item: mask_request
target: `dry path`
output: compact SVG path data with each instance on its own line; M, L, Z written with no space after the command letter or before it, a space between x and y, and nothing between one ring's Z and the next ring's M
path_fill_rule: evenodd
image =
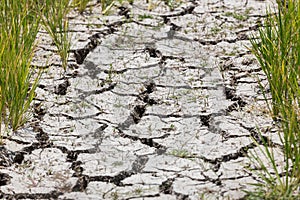
M272 5L271 1L255 0L212 0L184 1L179 5L174 5L173 11L161 1L151 1L150 5L146 1L136 0L133 5L125 4L121 7L115 8L109 16L101 17L99 4L94 3L82 16L75 12L70 15L70 33L72 37L72 50L69 69L64 74L47 33L39 32L39 44L33 64L47 69L39 85L34 106L34 117L26 127L9 137L4 137L5 145L1 146L0 175L0 199L171 199L241 199L245 194L243 190L252 188L246 183L257 182L256 176L248 170L250 163L246 154L256 148L251 137L258 138L257 125L266 136L271 137L271 120L265 112L266 108L256 79L263 76L259 66L246 47L250 45L248 39L264 16L266 7Z

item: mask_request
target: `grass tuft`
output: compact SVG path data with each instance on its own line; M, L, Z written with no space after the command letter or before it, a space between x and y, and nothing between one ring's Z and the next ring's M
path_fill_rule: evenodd
M68 30L69 26L67 15L69 13L70 9L71 0L64 0L56 1L50 0L46 0L42 3L38 3L39 9L39 13L44 28L48 33L51 37L56 47L57 47L58 53L62 61L62 66L66 71L67 66L70 48L70 39Z
M258 190L249 193L248 199L299 199L300 181L300 125L299 121L300 91L299 87L300 63L300 0L286 0L276 2L278 6L274 15L268 10L268 15L258 32L258 37L251 38L252 50L267 77L270 89L271 97L271 102L267 100L267 95L264 91L265 98L270 110L273 115L273 119L279 123L279 135L282 141L284 162L281 166L276 163L276 157L273 153L273 148L264 140L263 145L260 150L271 164L270 168L266 166L265 159L261 157L256 153L251 156L254 161L263 171L259 175L263 183L257 184ZM265 92L267 89L261 85ZM284 169L280 173L280 168ZM272 169L272 174L269 169Z
M0 81L0 131L2 130L1 125L10 126L14 131L24 124L28 118L27 111L29 108L34 96L34 92L39 79L40 73L34 77L31 68L31 63L36 36L39 29L40 18L35 15L35 9L36 9L34 1L29 1L25 0L15 1L1 0L0 3Z

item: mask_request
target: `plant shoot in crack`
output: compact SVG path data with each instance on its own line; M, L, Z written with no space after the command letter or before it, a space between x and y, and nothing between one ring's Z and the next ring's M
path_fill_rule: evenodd
M255 185L260 189L249 193L249 199L255 199L259 198L270 199L276 199L279 197L282 199L300 199L299 191L300 187L300 147L300 90L299 86L300 70L300 0L285 0L277 2L278 6L275 15L268 11L268 15L258 33L258 38L251 38L252 50L267 78L269 85L272 99L270 104L267 98L267 94L264 92L265 99L273 115L273 119L279 122L280 126L279 134L283 148L284 166L280 166L285 170L281 173L275 160L276 156L274 156L272 146L270 147L269 143L262 138L264 148L260 148L264 155L271 164L271 168L275 173L270 173L265 163L262 158L254 154L252 157L255 163L263 169L263 172L259 174L263 182ZM263 85L260 87L264 90Z
M73 6L75 6L77 8L79 13L82 14L84 14L82 13L86 10L88 3L91 1L89 0L75 0L72 2Z
M67 15L70 9L71 0L64 0L58 1L46 0L42 3L37 3L39 6L39 15L41 16L42 22L44 28L48 33L52 39L56 47L62 62L62 66L66 71L67 66L70 48L70 39L68 30L69 26Z
M125 2L128 2L129 4L133 4L134 0L98 0L98 2L100 2L103 16L104 15L108 15L110 10L115 6L117 7L121 5Z
M105 82L109 84L111 84L113 81L114 75L115 77L113 65L111 64L110 63L110 67L107 73L107 76Z
M104 15L108 13L110 9L114 6L116 2L113 0L100 0L101 4L102 11L102 15L103 13Z

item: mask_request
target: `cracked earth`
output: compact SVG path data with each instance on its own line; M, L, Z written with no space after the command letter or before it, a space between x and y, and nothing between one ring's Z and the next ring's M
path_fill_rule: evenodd
M280 146L272 120L269 116L265 102L257 80L262 79L262 85L266 83L264 75L254 57L249 50L250 45L249 38L257 29L260 22L265 16L266 8L274 6L274 2L261 0L217 0L183 1L172 10L162 1L153 1L149 2L136 0L133 4L124 4L118 7L114 7L108 16L101 16L101 7L95 0L83 14L74 11L70 15L70 31L72 46L68 69L64 73L58 56L49 36L41 30L38 36L38 45L32 65L46 69L37 89L32 111L33 117L25 127L15 133L3 136L4 145L1 146L0 161L0 199L171 199L242 199L246 194L243 190L252 190L250 183L255 183L260 180L249 168L251 163L247 155L256 149L255 138L259 144L259 131L275 146Z

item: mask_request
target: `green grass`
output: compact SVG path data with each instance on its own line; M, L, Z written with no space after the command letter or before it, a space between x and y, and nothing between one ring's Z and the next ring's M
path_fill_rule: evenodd
M41 27L45 29L52 39L62 62L62 66L66 71L70 49L70 44L68 16L71 6L71 4L77 6L79 12L83 12L90 0L63 0L59 1L47 0L40 1L34 0L22 0L18 1L0 0L0 91L0 140L4 130L8 128L14 131L24 125L30 116L28 111L35 95L35 90L41 75L41 71L32 69L31 63L36 45L36 36ZM103 11L108 10L114 5L114 0L102 0L101 3Z
M264 140L264 146L260 150L271 164L271 167L274 172L270 173L263 159L256 154L252 155L252 160L264 170L259 175L263 182L256 185L258 189L254 192L250 192L248 198L251 199L300 199L299 191L300 187L300 125L299 120L300 90L299 86L300 66L300 0L289 0L285 2L279 1L276 14L269 14L262 26L258 32L258 37L251 39L252 50L267 78L269 84L272 100L268 102L266 92L264 93L266 101L272 114L274 120L278 122L280 127L279 134L283 146L284 166L279 166L285 169L283 173L280 172L279 167L275 161L276 157L274 156L272 148L268 148L269 144ZM265 91L264 85L260 87ZM289 7L285 7L286 3L288 3Z
M81 14L85 11L87 6L90 1L91 0L73 0L73 2L72 2L75 7L77 7L79 13Z
M102 14L107 14L110 9L115 5L116 1L112 0L101 0L100 3L101 1Z
M40 73L33 75L31 68L31 63L36 36L39 29L39 24L40 18L36 16L35 10L36 8L34 1L21 0L19 1L13 1L1 0L0 5L0 67L1 71L0 76L0 107L1 117L0 115L1 122L8 126L13 130L17 129L25 123L28 118L27 111L34 96L34 92L39 79Z
M68 30L69 26L67 15L70 9L71 0L62 0L58 1L48 0L44 0L43 3L37 3L39 8L38 13L42 20L43 27L48 33L51 37L56 47L61 59L62 63L62 67L63 67L65 71L67 67L70 48L70 39Z
M67 14L69 10L70 0L54 1L46 0L42 1L30 0L11 1L7 0L0 0L0 78L0 136L2 137L3 131L8 128L14 131L24 125L30 116L29 109L35 95L35 90L41 75L41 71L32 69L31 63L36 45L36 36L42 24L52 38L55 45L62 60L62 66L66 70L70 46L68 31L68 27Z

